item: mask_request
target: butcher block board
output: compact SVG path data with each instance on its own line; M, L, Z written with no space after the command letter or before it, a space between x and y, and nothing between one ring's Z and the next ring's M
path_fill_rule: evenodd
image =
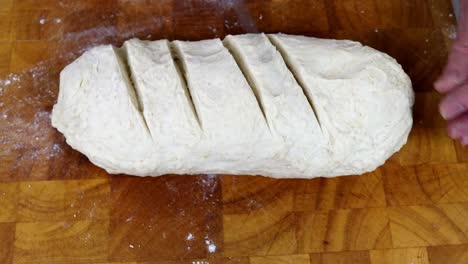
M440 96L434 92L432 84L441 71L446 60L449 46L455 36L455 19L449 0L284 0L253 1L249 0L195 1L175 0L94 0L72 1L0 0L0 263L211 263L267 264L284 263L306 264L361 263L467 264L468 257L468 150L446 136L445 123L438 114L437 107ZM413 128L408 143L383 166L366 175L309 180L277 180L261 177L217 175L180 176L173 175L156 178L142 178L108 174L88 161L86 157L67 146L63 136L50 126L50 112L57 96L59 71L89 47L105 43L119 45L128 38L197 40L244 32L281 32L321 37L357 40L390 54L398 60L412 79L416 93Z

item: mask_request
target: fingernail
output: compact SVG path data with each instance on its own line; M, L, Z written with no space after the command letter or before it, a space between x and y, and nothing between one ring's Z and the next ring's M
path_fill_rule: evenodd
M441 103L439 107L440 113L444 119L448 120L453 118L464 112L466 110L464 106L459 103Z
M464 146L468 146L468 137L464 137L461 142L462 145Z

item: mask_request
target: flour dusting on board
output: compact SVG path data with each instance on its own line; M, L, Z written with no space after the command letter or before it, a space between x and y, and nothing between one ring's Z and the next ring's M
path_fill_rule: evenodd
M457 31L455 26L454 25L450 25L443 29L443 32L447 35L449 39L454 40L457 38Z
M216 244L211 240L210 240L208 236L206 236L205 239L205 245L206 243L208 253L215 253L217 248Z
M186 238L186 240L188 240L189 241L194 239L194 237L192 233L189 233Z
M8 131L15 131L11 136L0 138L0 144L2 145L11 146L3 149L5 155L15 155L16 152L20 152L25 149L30 150L25 152L20 156L20 160L35 160L39 158L42 160L49 160L62 154L62 146L58 143L54 143L54 132L52 128L50 128L50 113L47 111L39 110L28 120L16 116L16 113L12 112L3 113L1 118L7 121L2 127ZM19 101L21 103L28 103Z
M203 200L206 201L211 200L211 199L214 195L215 191L218 186L217 176L213 174L209 174L201 178L201 184L203 187L204 192L203 193Z

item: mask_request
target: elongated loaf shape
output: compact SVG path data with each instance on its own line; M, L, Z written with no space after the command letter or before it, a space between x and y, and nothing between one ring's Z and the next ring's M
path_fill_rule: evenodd
M52 125L65 135L68 144L84 154L94 163L112 173L122 173L139 176L157 176L167 174L227 174L260 175L278 178L305 178L360 174L374 170L405 144L412 125L411 109L414 101L414 95L409 78L394 59L383 53L354 41L322 39L281 34L247 34L227 37L223 40L215 39L192 42L159 40L155 41L127 40L122 47L100 46L90 49L61 71L59 96L52 113Z

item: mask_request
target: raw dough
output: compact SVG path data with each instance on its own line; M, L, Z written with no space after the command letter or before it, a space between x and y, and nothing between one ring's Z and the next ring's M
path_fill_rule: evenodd
M382 164L405 143L412 125L411 107L415 101L410 79L395 60L387 55L357 42L342 40L321 39L309 37L280 34L269 35L273 42L283 54L285 60L302 84L305 91L312 99L316 113L324 131L327 131L332 147L332 175L358 174L364 171L371 171Z
M155 154L152 139L138 108L138 103L123 63L117 55L115 49L111 46L99 46L86 52L79 58L64 68L60 75L60 89L57 104L53 107L52 118L52 125L66 136L67 143L87 156L95 164L106 169L109 173L125 173L135 175L149 175L152 170L151 166L154 162Z
M176 41L171 43L165 40L150 42L133 39L126 42L121 50L107 45L91 48L61 72L59 97L52 114L52 125L65 135L68 144L83 153L94 163L110 172L142 176L156 176L170 173L187 174L210 173L237 174L255 174L280 178L303 178L355 174L371 171L384 162L405 143L412 125L411 109L414 98L410 80L395 60L385 54L352 41L328 40L280 34L248 34L228 37L222 42L218 39L193 42Z
M190 93L202 127L204 138L196 154L200 160L200 169L196 172L219 173L232 172L238 174L257 174L267 172L269 166L277 167L271 159L281 146L272 142L273 140L261 110L253 92L234 59L219 39L193 42L174 41L174 46L184 68Z
M147 123L157 150L155 159L159 165L155 167L161 174L170 173L174 171L187 170L191 168L188 163L192 155L190 151L199 141L202 134L193 109L186 86L177 69L171 55L168 40L152 41L141 41L137 39L132 39L125 42L123 46L123 54L127 59L135 89L140 99L144 117Z
M252 87L258 96L265 113L268 124L273 135L281 139L283 147L281 153L291 166L299 173L296 177L312 171L316 174L323 175L328 174L330 157L327 146L328 141L322 131L309 102L302 90L287 67L280 54L264 34L247 34L235 36L227 36L224 41L236 57Z

